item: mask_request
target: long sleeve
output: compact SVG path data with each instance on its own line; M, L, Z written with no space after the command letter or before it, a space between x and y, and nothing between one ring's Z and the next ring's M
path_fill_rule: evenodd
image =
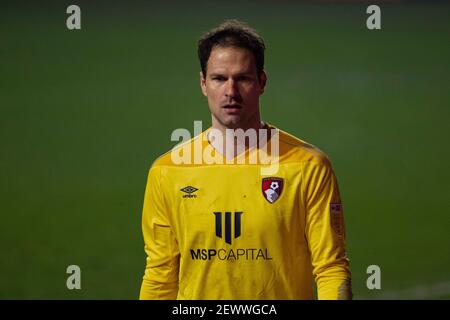
M142 228L145 246L145 251L147 255L145 272L142 283L140 293L140 299L176 299L178 292L179 251L177 242L169 222L167 206L164 200L163 193L161 189L161 168L153 166L149 172L145 194L142 217Z
M345 230L343 212L337 181L330 162L325 156L317 162L309 162L304 164L303 171L303 176L305 183L304 188L306 212L306 226L305 231L308 242L311 255L313 274L317 285L318 299L352 299L351 286L351 275L345 245Z

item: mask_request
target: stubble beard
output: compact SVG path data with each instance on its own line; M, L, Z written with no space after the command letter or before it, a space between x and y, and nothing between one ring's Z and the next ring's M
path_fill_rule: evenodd
M258 110L259 106L251 115L247 116L241 115L233 116L225 115L222 117L212 113L213 126L214 126L214 122L218 123L223 129L231 129L235 130L238 129L242 129L246 130L253 127L259 127L261 121Z

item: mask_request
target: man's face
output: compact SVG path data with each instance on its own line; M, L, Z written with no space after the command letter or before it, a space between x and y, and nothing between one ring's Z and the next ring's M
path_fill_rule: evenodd
M259 97L263 93L266 81L266 75L264 72L258 77L254 55L248 50L243 48L227 47L214 47L211 52L207 65L206 77L200 71L200 83L203 94L207 97L209 106L212 116L213 127L220 128L241 128L245 130L252 127L259 127L260 123L259 104Z

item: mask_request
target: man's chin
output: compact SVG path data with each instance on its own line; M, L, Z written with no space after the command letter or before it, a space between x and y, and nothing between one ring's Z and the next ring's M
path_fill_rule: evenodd
M237 129L242 127L242 121L241 117L237 116L230 116L225 119L224 118L221 122L224 127L231 129Z

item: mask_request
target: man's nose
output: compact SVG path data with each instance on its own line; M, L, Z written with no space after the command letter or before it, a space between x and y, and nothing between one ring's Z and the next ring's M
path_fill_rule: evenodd
M233 98L235 98L239 96L239 92L237 84L237 81L234 80L230 78L227 82L226 87L225 95L228 97Z

